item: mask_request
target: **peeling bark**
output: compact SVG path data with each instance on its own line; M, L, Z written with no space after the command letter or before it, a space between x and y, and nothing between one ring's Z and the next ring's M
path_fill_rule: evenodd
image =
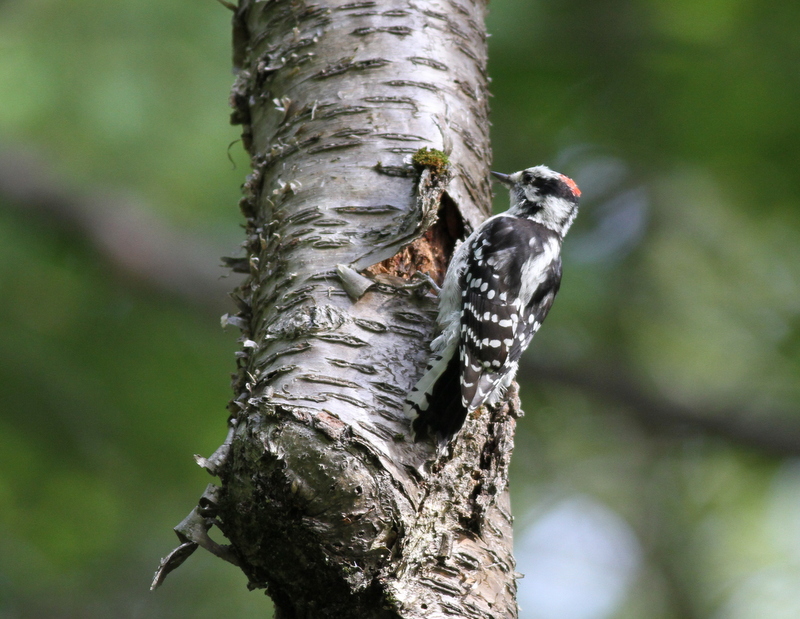
M366 0L362 1L242 0L234 15L234 57L238 75L233 91L234 121L240 123L254 170L245 183L241 207L247 222L246 258L229 263L250 276L234 294L241 313L226 320L243 330L231 406L231 435L222 452L198 461L223 481L213 503L198 511L201 535L184 523L182 542L200 544L221 556L227 553L206 539L209 526L218 525L231 543L229 558L247 574L252 587L266 587L281 617L476 617L517 617L507 476L519 400L469 419L447 453L437 454L432 444L413 442L401 403L427 361L435 311L435 296L410 285L417 270L440 282L456 240L484 219L490 207L488 118L484 4L483 0ZM445 151L451 163L448 172L413 169L408 160L421 146Z

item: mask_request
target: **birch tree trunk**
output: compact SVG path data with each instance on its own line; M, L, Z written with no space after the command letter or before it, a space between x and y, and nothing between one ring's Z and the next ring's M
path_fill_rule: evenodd
M507 472L518 405L513 403L471 418L447 452L438 456L432 443L414 443L402 407L404 396L422 373L429 351L436 305L435 295L404 287L417 270L440 282L456 241L486 217L490 206L485 0L241 0L234 19L236 81L231 99L253 164L241 205L247 224L247 259L231 263L250 275L234 295L242 312L228 319L243 331L231 410L231 435L222 450L201 464L220 477L221 487L210 491L199 509L206 525L217 524L232 544L227 551L185 525L183 539L198 543L240 565L254 587L266 588L281 618L462 617L517 617ZM413 167L408 161L422 146L446 152L450 167Z

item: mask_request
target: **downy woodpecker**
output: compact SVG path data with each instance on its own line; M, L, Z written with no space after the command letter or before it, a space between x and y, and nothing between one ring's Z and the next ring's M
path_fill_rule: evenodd
M485 404L496 404L514 379L520 358L549 311L560 285L562 269L560 254L562 241L577 215L580 191L573 180L542 165L509 174L491 173L510 190L510 208L480 225L455 251L439 294L438 335L431 344L432 354L425 373L407 397L405 407L417 439L431 433L443 444L457 433L470 413Z

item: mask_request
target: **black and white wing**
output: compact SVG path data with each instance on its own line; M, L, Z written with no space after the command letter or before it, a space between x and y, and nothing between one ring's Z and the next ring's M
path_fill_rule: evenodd
M514 379L519 359L551 307L561 279L560 236L530 219L500 215L490 219L468 238L451 268L459 270L457 299L449 299L449 294L441 296L440 315L454 317L444 319L444 346L431 358L427 370L407 398L406 411L413 419L412 426L417 437L432 431L441 441L447 440L460 429L469 413L486 403L494 404Z
M461 402L466 414L486 403L495 403L514 378L520 357L549 311L559 287L561 278L560 238L548 229L526 218L498 216L489 221L471 242L467 265L462 276L462 307L459 351Z

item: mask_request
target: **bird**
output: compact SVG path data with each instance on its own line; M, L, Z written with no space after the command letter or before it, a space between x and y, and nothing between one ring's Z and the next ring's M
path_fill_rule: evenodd
M576 218L581 191L572 179L542 164L510 174L491 172L496 179L509 188L510 209L484 221L455 250L438 295L437 337L431 342L431 355L425 372L406 397L403 408L410 419L416 441L432 435L441 446L447 444L459 431L468 415L482 406L498 404L515 377L520 358L550 310L561 283L562 272L561 251L562 241Z

